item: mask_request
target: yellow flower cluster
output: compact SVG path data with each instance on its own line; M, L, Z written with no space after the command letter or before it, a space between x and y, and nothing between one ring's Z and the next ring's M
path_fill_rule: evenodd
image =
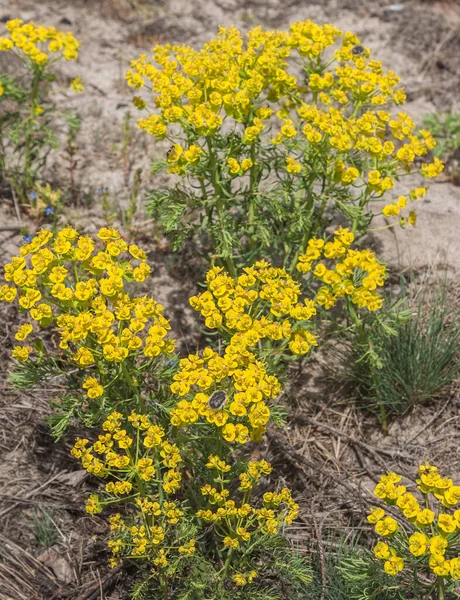
M78 439L70 453L80 460L84 469L99 477L115 476L119 481L106 484L106 491L114 496L121 496L129 493L133 486L133 480L156 483L161 479L161 487L166 495L174 494L180 486L181 475L177 468L182 461L178 447L167 440L164 429L150 420L147 416L133 412L125 419L120 412L112 412L101 426L105 434L100 434L97 441L91 446L86 438ZM127 428L132 429L134 434L128 434ZM132 446L136 451L130 451Z
M103 249L96 250L96 241L68 226L56 235L46 230L39 231L32 240L21 247L19 256L15 256L4 268L6 284L0 287L0 299L11 303L18 296L18 304L42 328L54 323L57 327L60 338L59 345L65 358L82 369L98 365L102 362L118 365L128 359L147 362L162 354L170 354L174 349L174 342L166 336L171 326L162 314L162 306L147 296L133 297L125 289L133 282L143 282L150 272L145 252L135 245L128 245L114 228L102 228L97 234ZM108 384L89 376L83 385L91 399L102 395L101 385ZM27 360L31 350L29 346L17 346L13 352L13 357L22 361ZM15 338L23 342L35 329L29 324L26 330L22 325Z
M118 412L111 413L102 425L104 432L92 446L87 439L77 439L71 453L80 460L87 471L101 478L113 477L106 485L102 496L91 494L86 505L87 513L94 514L101 512L104 506L114 503L123 502L130 504L131 510L125 519L119 512L110 518L111 539L107 543L112 552L111 566L115 566L121 558L147 558L155 569L167 567L169 556L174 549L178 555L189 556L195 552L195 539L189 539L178 542L176 525L185 519L185 513L178 501L170 498L180 487L181 475L178 469L182 459L177 446L168 441L164 429L145 415L133 412L126 419Z
M108 542L108 546L113 554L109 564L114 568L122 558L140 558L147 559L156 572L168 566L170 556L174 550L178 555L189 556L195 552L195 540L191 539L182 544L177 543L175 525L183 519L184 511L178 507L177 502L166 501L161 504L156 501L152 501L146 498L137 497L133 503L136 510L135 517L128 520L118 513L110 517L110 526L111 536Z
M249 583L249 584L253 582L253 581L258 575L257 571L252 570L252 571L245 573L237 573L233 576L233 580L236 586L241 587L243 587Z
M148 61L146 54L131 62L131 69L126 76L128 84L137 89L147 85L154 94L156 106L161 113L140 120L139 126L158 138L165 137L169 126L177 122L184 123L198 135L211 135L221 128L225 116L230 116L238 122L247 122L246 138L252 141L264 128L263 122L271 115L266 110L252 115L253 104L264 99L275 100L295 90L296 78L286 72L286 58L290 52L285 43L287 35L280 32L263 32L259 27L249 32L247 44L245 48L242 34L234 27L220 29L217 37L204 45L202 49L197 51L187 46L157 45L153 51L154 64ZM136 99L137 107L145 107L145 103Z
M210 456L206 467L218 471L218 477L213 480L220 483L220 491L208 484L201 488L202 496L206 498L210 505L217 509L208 508L197 511L196 516L206 522L218 524L223 537L222 542L224 547L244 551L246 544L254 543L254 536L267 534L275 535L283 525L292 523L297 516L299 507L292 498L291 491L284 487L280 493L268 492L263 495L263 505L260 509L253 506L249 502L253 486L257 484L262 475L271 473L271 465L265 460L248 462L247 472L240 475L240 481L242 485L238 488L242 495L242 500L239 506L234 500L229 500L230 490L225 487L225 481L222 474L230 470L230 466L216 456ZM236 585L245 585L243 582Z
M427 187L421 187L419 188L415 188L406 196L399 196L396 201L385 206L382 210L382 214L386 217L394 217L400 215L401 211L407 207L409 201L414 201L423 198L427 193ZM401 217L400 220L401 225L408 224L411 226L415 225L416 221L415 211L410 211L409 216L405 218Z
M320 287L316 295L316 302L327 309L333 308L339 298L350 297L352 303L359 307L374 311L380 308L383 303L383 299L375 290L384 284L386 268L377 261L374 253L367 249L362 251L350 249L350 246L354 239L354 235L347 228L340 228L335 231L333 240L326 243L321 239L314 238L310 239L305 253L299 256L297 270L302 273L312 272L313 276L326 284ZM319 261L313 269L313 264L321 258L335 261L332 269L328 269L325 263Z
M259 440L266 430L265 426L270 418L270 410L265 401L278 395L280 391L280 385L276 377L267 374L265 366L251 353L247 351L244 355L234 352L232 346L227 346L223 357L210 348L205 348L201 354L194 354L181 360L179 364L180 369L173 377L175 381L171 386L171 391L178 396L188 396L189 400L179 400L171 412L171 424L178 427L193 424L201 418L221 429L222 436L226 441L243 444L247 442L250 434L253 441ZM213 407L212 396L216 391L222 393L226 400L218 406Z
M235 279L224 273L221 267L212 268L207 275L208 290L199 296L190 298L191 307L200 312L205 319L206 326L211 329L222 328L233 333L230 343L231 353L245 355L249 348L257 346L261 340L267 338L274 341L283 339L294 354L306 354L317 342L315 336L304 328L304 323L317 313L313 301L305 299L303 303L299 301L301 293L300 287L284 269L273 267L265 261L259 261L250 267L244 268L242 275Z
M201 418L221 429L223 438L229 442L245 443L248 439L257 440L264 434L271 412L265 401L277 396L280 390L280 384L275 376L268 375L264 363L258 360L251 348L257 348L262 339L280 341L295 354L306 354L312 345L317 345L315 336L302 327L302 322L309 320L316 312L312 301L299 302L300 288L284 269L272 268L265 260L245 269L242 275L235 279L224 273L222 268L214 267L207 274L208 291L190 299L191 306L205 317L206 326L211 329L221 328L232 336L222 356L210 348L181 360L179 372L175 374L171 390L176 395L187 398L179 401L171 413L171 423L175 426L182 426L194 423ZM219 394L223 400L214 406L215 394Z
M6 22L6 28L9 33L9 37L0 37L0 51L7 51L17 49L21 51L34 63L39 66L45 65L49 60L61 55L66 60L76 60L78 56L78 50L80 46L80 42L76 40L72 33L60 31L53 27L45 27L41 25L37 25L32 21L25 23L20 19L15 19Z
M231 124L241 134L243 144L254 145L273 129L273 118L268 128L267 122L274 114L279 120L277 133L269 138L274 146L284 147L287 172L292 175L301 174L309 168L318 152L327 154L328 176L343 187L352 186L363 194L366 202L380 197L393 187L398 174L409 172L419 157L424 157L437 145L428 130L417 131L411 118L404 112L391 113L386 107L402 105L407 100L403 89L398 87L399 77L392 71L385 72L380 61L371 58L369 49L360 45L359 37L349 32L344 33L330 24L320 26L308 20L293 23L288 32L263 30L258 26L248 33L246 45L241 34L236 28L220 28L217 36L197 51L188 46L158 45L153 49L153 62L144 54L132 62L126 77L128 84L136 90L146 86L152 93L156 112L138 120L139 127L158 139L177 139L178 128L183 129L194 143L185 147L177 143L168 159L170 172L182 174L210 149L208 141L201 146L195 141L203 137L209 139ZM248 157L244 158L245 165L227 152L225 160L231 177L242 175L254 162ZM423 165L420 171L424 177L436 177L443 169L442 162L436 157L432 163ZM293 72L292 63L301 64L306 76L298 81ZM147 107L147 101L135 96L134 103L141 111ZM393 204L383 210L389 216L393 216Z
M452 514L444 509L454 509L460 501L460 486L455 485L451 479L442 477L435 466L424 464L419 467L417 485L424 498L422 504L405 486L400 484L401 476L393 472L382 476L374 491L375 496L391 506L395 506L410 525L413 531L409 537L393 517L387 516L383 508L374 508L367 517L369 522L375 524L376 533L394 542L391 546L383 541L379 541L374 548L375 557L384 561L384 569L389 575L394 575L403 570L406 564L416 569L420 563L415 560L425 555L430 572L440 578L460 580L460 547L458 543L460 528L460 510L453 510Z

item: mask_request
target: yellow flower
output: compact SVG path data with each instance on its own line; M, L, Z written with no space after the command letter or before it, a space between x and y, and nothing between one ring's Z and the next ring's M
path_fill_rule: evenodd
M100 513L102 510L102 506L97 495L93 494L91 494L88 499L86 505L86 512L93 515L96 514Z
M429 539L429 543L430 553L436 555L444 555L445 552L448 546L448 541L443 537L439 536L435 536Z
M12 358L13 358L21 362L26 362L28 359L31 352L33 351L32 347L26 346L25 347L15 346L12 352Z
M433 163L422 165L420 172L421 172L424 177L429 178L433 178L440 174L444 169L444 164L439 158L435 157Z
M33 330L33 328L31 324L23 324L18 330L15 335L15 339L19 341L24 341L30 334Z
M234 582L238 587L242 587L246 585L247 583L247 581L243 574L238 573L232 576Z
M71 80L70 86L73 91L77 92L81 92L85 89L82 82L81 77L76 77Z
M434 520L434 512L429 509L424 509L419 512L418 512L416 517L417 519L417 524L423 526L431 524Z
M394 550L390 550L391 555L389 559L384 563L384 569L387 574L394 576L404 569L404 562L403 558L397 556Z
M433 553L430 557L429 561L429 565L431 569L437 576L442 577L449 575L450 567L450 562L445 559L443 555Z
M342 172L341 179L342 183L346 184L347 185L353 182L358 178L360 174L358 170L354 167L351 167L346 169L346 170Z
M234 549L236 549L239 547L239 543L237 539L235 538L231 538L230 536L226 536L223 541L224 546L227 547Z
M420 556L426 553L427 549L428 539L424 534L417 532L409 537L409 551L415 556Z
M133 274L134 279L138 282L142 282L150 275L151 271L151 269L149 265L145 263L141 263L139 266L134 269Z
M369 523L376 523L380 520L385 516L385 511L381 508L376 508L368 515L367 519Z
M454 517L448 514L439 514L437 523L438 529L442 531L444 534L448 534L452 533L457 529L457 525L456 521Z
M302 166L298 163L297 162L294 157L290 156L286 158L286 171L291 174L295 174L300 172L302 168Z
M77 350L72 359L81 367L88 366L94 363L94 357L92 353L89 349L82 347Z
M238 162L235 158L229 158L227 161L228 169L229 167L229 172L234 175L240 172L240 166Z
M374 550L375 557L381 559L386 559L390 557L390 549L388 545L385 543L380 541L375 545Z
M92 377L87 377L84 381L82 385L83 389L87 390L88 397L94 399L103 395L104 389L99 383L96 378Z
M398 529L398 524L396 520L391 517L385 517L377 522L375 528L376 533L383 536L390 536L394 534Z

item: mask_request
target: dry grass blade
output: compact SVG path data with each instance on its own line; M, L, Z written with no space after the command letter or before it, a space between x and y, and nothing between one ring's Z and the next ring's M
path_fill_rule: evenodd
M56 474L45 482L45 483L38 487L25 494L20 501L13 504L9 507L4 510L0 513L0 519L4 517L21 503L37 494L41 491L47 487L55 480L59 477L66 473L66 471L61 471Z

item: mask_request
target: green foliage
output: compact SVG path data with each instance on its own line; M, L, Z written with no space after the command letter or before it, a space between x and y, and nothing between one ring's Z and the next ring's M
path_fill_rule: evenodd
M349 542L343 541L339 542L335 548L326 554L324 564L321 565L319 558L313 564L314 569L313 584L307 588L302 600L317 600L321 598L325 600L426 600L421 597L415 596L407 587L402 585L399 579L386 574L374 558L371 552L363 546L359 546L356 540Z
M437 142L437 146L434 150L435 156L447 158L451 157L456 151L460 149L460 114L454 113L447 113L438 112L425 117L423 121L424 126L432 133Z
M14 67L14 74L0 73L0 166L3 179L10 185L14 194L24 203L44 174L43 172L48 156L52 149L57 147L57 136L60 111L49 93L50 83L57 81L53 67L60 59L75 60L78 55L79 43L70 32L62 32L53 27L38 26L32 21L25 23L19 18L5 22L6 31L1 34L1 52L11 53L6 56L6 61L11 60ZM71 81L71 87L76 91L83 89L80 80L77 78Z
M4 93L0 97L0 165L4 179L9 182L22 202L26 202L28 193L33 190L35 183L42 173L51 150L58 146L55 128L56 106L46 96L47 81L42 68L37 67L34 71L29 84L17 81L12 77L1 75L0 80L4 86Z
M56 525L54 521L54 514L52 510L45 509L40 506L38 510L33 514L32 521L32 531L38 545L44 548L48 548L54 545L58 539L58 535Z
M189 236L192 230L192 224L185 219L184 216L188 205L198 206L196 199L192 193L185 190L178 190L167 188L161 188L156 190L152 190L146 194L147 209L152 216L159 222L164 229L171 237L172 247L173 251L177 251L183 244Z
M370 408L381 411L383 406L385 413L404 413L415 405L437 396L458 377L460 368L458 358L460 331L460 320L456 311L450 304L447 295L446 283L437 286L434 290L422 289L418 298L412 300L407 294L403 283L402 294L406 309L395 313L398 318L393 318L390 322L377 318L368 329L365 344L354 336L344 350L340 350L341 360L340 377L349 380L356 389L358 397ZM412 317L407 318L409 310Z
M270 567L267 578L242 587L227 589L222 588L219 573L214 562L199 554L191 556L186 567L179 568L178 564L171 566L171 581L175 576L174 597L178 600L202 600L207 597L216 600L303 600L310 597L306 595L311 586L313 577L311 567L305 559L286 546L285 541L277 537L274 544L269 543L263 547L267 555L261 555L259 559L269 561ZM148 598L160 600L164 597L157 589L151 576L146 576L143 580L133 585L132 594L132 600L144 600ZM255 569L258 563L253 563Z

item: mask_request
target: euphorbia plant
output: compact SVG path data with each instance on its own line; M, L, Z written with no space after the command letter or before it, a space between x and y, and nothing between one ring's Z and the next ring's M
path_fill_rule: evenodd
M374 216L382 212L388 218L399 217L390 224L414 225L416 216L406 210L410 203L426 195L426 187L416 187L397 197L392 191L396 182L410 173L421 172L424 177L435 177L444 168L439 158L420 167L419 158L427 156L436 144L428 130L417 130L412 119L398 108L407 98L394 72L384 70L381 62L371 58L369 49L361 45L358 36L329 25L320 26L309 21L293 23L288 32L252 29L245 38L236 28L220 29L218 36L199 49L169 44L154 47L152 61L144 54L132 62L126 77L130 86L148 93L134 98L135 107L148 114L138 120L139 127L158 140L167 140L171 145L165 157L169 172L181 177L177 185L150 193L150 209L177 243L192 237L207 259L218 260L234 276L237 264L249 265L263 253L272 263L293 270L310 237L327 237L330 225L346 224L358 239L367 233ZM378 208L383 199L387 202L383 209Z

